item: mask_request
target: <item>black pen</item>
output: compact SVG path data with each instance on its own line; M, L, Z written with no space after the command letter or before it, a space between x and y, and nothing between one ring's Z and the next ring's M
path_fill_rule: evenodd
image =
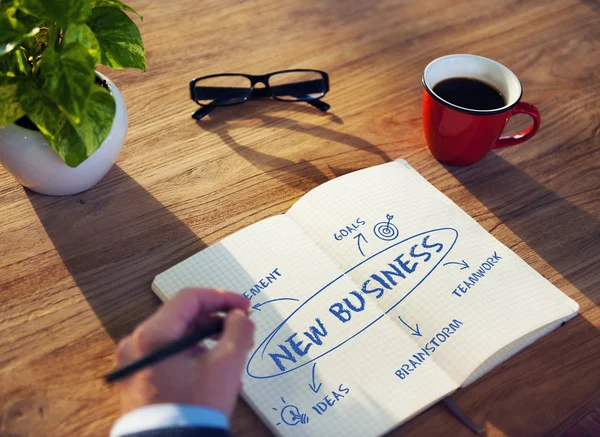
M127 377L139 370L157 363L189 348L197 344L201 341L205 339L220 333L223 329L224 319L222 318L197 331L191 333L154 351L140 359L115 370L105 375L104 379L106 383L112 383L116 381ZM248 316L252 311L247 312Z

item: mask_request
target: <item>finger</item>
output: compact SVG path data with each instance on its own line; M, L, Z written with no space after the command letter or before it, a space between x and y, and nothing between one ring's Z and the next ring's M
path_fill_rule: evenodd
M239 358L240 357L244 359L253 345L254 323L250 320L245 312L238 309L229 312L225 319L223 332L220 341L216 347L220 351L228 355L232 354Z
M214 342L218 342L221 338L222 333L218 333L214 335L209 337L209 341L210 340Z
M186 334L191 332L200 331L217 323L222 323L224 320L224 316L219 313L213 313L206 315L201 315L193 321L188 326L188 331ZM219 332L211 336L207 339L216 342L220 337L222 332Z
M122 339L119 343L116 350L116 356L118 365L121 366L125 365L135 360L136 358L134 354L132 339L132 335L128 335L128 336Z
M239 294L215 289L184 289L162 307L152 316L138 327L134 332L133 340L136 347L142 353L146 353L169 342L178 339L189 331L200 317L218 311L227 311L234 308L246 310L250 304L248 300Z
M203 344L198 344L188 349L185 353L186 353L188 357L193 358L197 358L203 356L210 350Z
M209 314L219 311L227 311L231 309L238 308L245 310L249 307L250 303L246 298L236 293L215 289L185 289L180 292L170 301L161 308L153 317L156 321L161 322L169 323L172 329L175 330L177 335L181 335L185 329L202 315Z
M216 313L211 313L213 314L201 315L199 316L188 325L190 332L201 330L218 322L222 322L224 318L223 315Z

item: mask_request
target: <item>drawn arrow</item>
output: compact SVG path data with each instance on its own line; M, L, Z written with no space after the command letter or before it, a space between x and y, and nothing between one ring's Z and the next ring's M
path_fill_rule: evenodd
M257 311L261 311L261 309L260 309L262 306L272 302L287 300L294 301L299 301L299 299L291 298L279 298L270 300L260 303L258 303L252 306L253 309Z
M465 260L464 259L460 262L448 262L443 264L443 266L455 264L456 265L458 265L463 266L459 269L462 270L469 268L469 266Z
M361 238L363 239L365 243L369 243L368 242L365 237L361 232L354 237L352 238L357 239L358 248L362 256L365 257L365 255L361 247Z
M413 328L404 321L403 320L400 316L398 316L399 320L410 330L412 331L412 334L413 336L422 337L422 334L421 334L417 323L415 326L415 328Z
M318 386L316 385L315 378L315 368L317 363L314 363L312 369L312 383L309 383L309 386L314 393L317 393L321 387L323 383L319 383Z

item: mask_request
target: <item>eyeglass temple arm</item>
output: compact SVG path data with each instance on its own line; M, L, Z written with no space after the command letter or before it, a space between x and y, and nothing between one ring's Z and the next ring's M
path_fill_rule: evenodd
M320 110L324 112L328 111L330 109L330 105L325 102L321 100L309 100L305 102Z
M215 106L211 105L206 105L208 106L203 106L201 107L192 114L192 118L199 120L203 118L207 115L213 110Z

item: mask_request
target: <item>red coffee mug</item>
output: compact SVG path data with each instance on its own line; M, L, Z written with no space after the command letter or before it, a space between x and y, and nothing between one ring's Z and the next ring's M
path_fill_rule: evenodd
M489 150L517 145L531 139L538 130L541 122L539 110L535 106L520 101L522 94L522 86L516 75L505 66L495 61L475 55L457 54L439 58L433 61L425 68L422 78L423 85L422 102L422 114L425 136L429 150L439 161L458 166L465 166L473 164L481 160ZM473 78L492 85L503 94L506 104L501 108L489 110L479 110L461 107L444 100L433 91L436 84L449 78ZM533 124L522 132L506 136L501 135L511 115L524 113L532 117Z

